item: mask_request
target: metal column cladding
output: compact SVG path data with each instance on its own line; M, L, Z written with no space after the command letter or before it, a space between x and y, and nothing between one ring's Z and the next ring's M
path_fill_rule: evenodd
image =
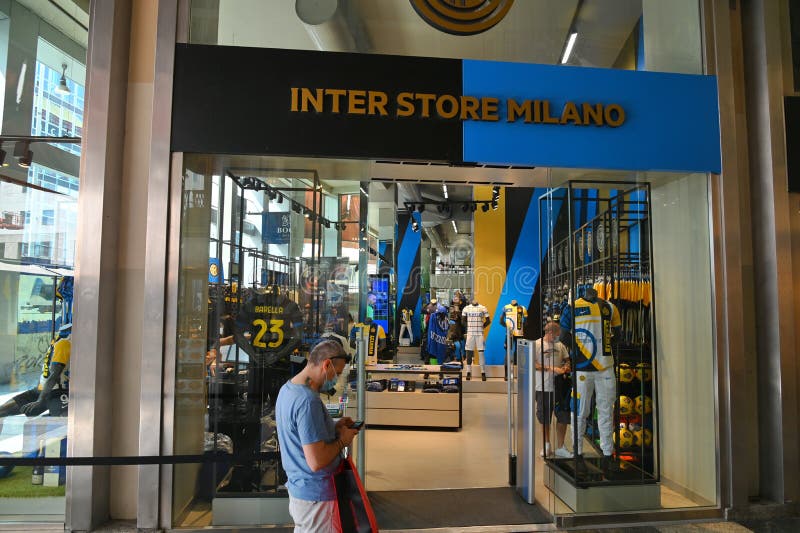
M495 120L468 120L464 122L464 160L494 164L514 164L559 167L700 172L720 173L720 137L716 77L576 67L464 60L463 65L463 87L465 95L486 95L497 99L498 108Z
M421 333L420 327L421 313L421 270L420 263L421 243L421 215L417 212L410 213L406 212L398 212L397 217L397 309L397 317L402 309L412 309L414 313L412 320L413 339L420 339ZM413 219L417 222L420 231L413 231L411 223ZM396 320L395 325L399 332L400 320Z

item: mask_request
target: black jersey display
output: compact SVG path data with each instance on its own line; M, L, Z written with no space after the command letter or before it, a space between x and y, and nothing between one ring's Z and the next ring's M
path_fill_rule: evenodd
M287 297L276 293L268 293L254 292L245 298L235 321L235 341L250 357L252 362L264 365L270 365L289 356L301 341L302 312L297 304Z

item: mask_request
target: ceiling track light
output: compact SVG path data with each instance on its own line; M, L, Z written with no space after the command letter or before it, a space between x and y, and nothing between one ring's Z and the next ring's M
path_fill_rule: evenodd
M419 230L419 225L417 221L412 219L411 226L413 232L418 232Z
M444 197L445 200L449 199L448 190L447 185L443 183L442 186L443 193Z
M470 206L470 211L474 213L477 209L477 204L476 202L472 202Z
M464 203L462 206L462 211L466 213L467 212L470 210L470 204L468 203Z
M455 220L451 220L454 232L457 234L458 232L457 226Z
M484 202L481 208L483 212L488 212L489 208L489 203Z
M573 32L569 36L565 50L561 62L562 64L566 64L569 60L578 34L577 32Z

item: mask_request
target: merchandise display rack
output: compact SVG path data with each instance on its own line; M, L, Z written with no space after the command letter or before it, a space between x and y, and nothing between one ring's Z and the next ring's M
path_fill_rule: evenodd
M369 427L437 428L459 430L462 426L462 382L460 369L442 369L437 365L393 365L380 364L366 366L367 383L380 382L384 387L382 391L366 391L366 422ZM457 392L440 392L436 393L424 392L426 383L442 382L453 378ZM407 384L403 391L391 390L391 382L414 382L413 391L409 391ZM357 410L357 402L350 402L347 409Z
M228 258L227 269L218 283L209 282L209 339L218 340L215 324L227 313L234 323L248 298L256 293L274 294L295 303L301 299L301 259L268 252L266 241L260 246L245 242L247 216L258 214L247 211L246 193L263 191L264 198L274 199L278 194L293 210L299 206L305 215L303 225L310 221L311 257L306 259L314 268L320 261L323 217L319 211L323 204L318 179L309 184L301 180L298 187L272 187L266 178L236 176L228 170L218 184L218 198L225 198L225 187L234 188L229 211L222 202L217 215L218 231L225 234L210 237L217 259ZM296 361L303 360L307 351L309 330L318 331L323 311L316 301L303 315L303 325L292 338L283 335L279 337L288 349L278 355L261 360L248 355L241 345L246 337L236 334L235 342L217 362L218 371L206 377L209 409L207 431L216 441L228 438L236 453L280 451L274 421L274 406L280 388L297 369ZM232 462L212 469L210 485L214 487L212 498L285 497L285 475L278 459ZM289 195L310 196L310 206L294 199ZM264 331L246 339L256 345Z
M614 406L614 467L611 471L596 457L590 457L588 446L584 446L583 464L576 458L547 458L547 465L576 487L606 486L657 483L659 479L657 405L654 298L652 292L650 191L649 183L570 181L561 187L552 189L540 198L540 234L542 333L547 320L559 321L562 311L572 298L582 297L588 287L596 289L600 298L610 302L619 310L622 323L619 338L612 337L617 396ZM582 437L601 456L594 395L585 437L578 436L576 423L571 425L573 442ZM574 320L569 338L574 345L566 347L574 354L576 334ZM571 398L577 397L574 378L571 384Z

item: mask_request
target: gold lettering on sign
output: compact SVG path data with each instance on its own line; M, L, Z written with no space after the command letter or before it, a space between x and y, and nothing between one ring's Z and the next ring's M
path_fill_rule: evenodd
M577 110L577 108L574 102L567 102L562 112L560 123L562 124L566 124L571 121L576 125L582 125L581 118Z
M297 113L323 113L357 115L433 118L447 120L494 121L500 121L500 100L496 97L404 92L392 96L388 92L358 89L290 87L290 111ZM505 120L509 123L523 121L527 124L584 125L619 127L626 122L626 110L620 105L615 103L607 104L567 101L559 111L555 110L553 102L546 99L531 99L519 100L509 97L506 101Z
M366 91L362 90L350 90L348 102L349 102L348 109L348 114L366 114Z
M604 125L603 108L602 104L593 105L588 103L582 103L583 121L584 125L589 125L591 120L595 125L600 126Z
M609 126L614 127L618 127L624 123L626 117L624 111L622 107L616 104L611 104L606 107L604 113L605 121Z
M332 104L331 111L334 113L340 113L340 101L341 97L347 94L347 91L343 89L326 89L325 92L326 95L330 95Z
M460 116L461 120L465 120L469 119L474 120L480 120L478 114L479 105L479 101L476 97L468 96L462 96L462 107Z
M407 92L401 92L397 98L397 102L398 106L397 115L399 117L406 117L411 116L415 113L415 108L412 99L414 94Z
M531 100L526 100L520 105L513 99L509 99L507 103L508 109L507 121L512 122L516 121L518 117L524 116L525 123L530 123L532 120Z
M481 119L485 121L499 121L498 110L499 101L497 98L485 97L481 99L482 112Z
M382 116L387 116L388 114L386 107L388 100L388 96L385 92L379 91L369 91L368 112L369 115L374 115L377 111Z
M323 110L323 89L316 89L314 94L309 88L301 88L301 110L304 112L308 112L309 102L317 113L321 113Z

